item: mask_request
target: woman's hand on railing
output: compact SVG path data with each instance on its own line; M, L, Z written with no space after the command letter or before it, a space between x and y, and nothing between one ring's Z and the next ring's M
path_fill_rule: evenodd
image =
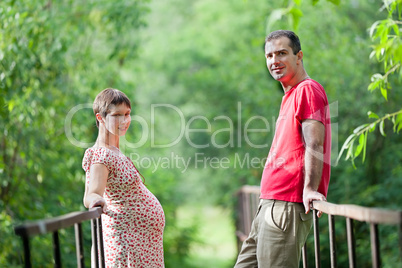
M107 207L107 206L106 202L104 198L99 198L94 200L90 203L89 208L98 207L102 207L103 214L104 213L106 213Z

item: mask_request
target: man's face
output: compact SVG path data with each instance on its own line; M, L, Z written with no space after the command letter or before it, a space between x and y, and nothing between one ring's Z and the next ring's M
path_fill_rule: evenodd
M265 52L267 68L274 79L283 83L289 82L296 74L302 66L302 53L300 50L295 56L292 49L289 45L290 41L287 37L281 37L267 42L265 46Z

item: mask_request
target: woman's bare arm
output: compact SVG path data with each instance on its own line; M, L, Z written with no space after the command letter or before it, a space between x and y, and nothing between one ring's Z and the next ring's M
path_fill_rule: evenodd
M106 212L107 207L103 195L106 187L109 171L105 165L101 164L93 164L90 169L90 175L89 184L86 188L84 196L84 206L88 208L99 206L103 207L103 212Z

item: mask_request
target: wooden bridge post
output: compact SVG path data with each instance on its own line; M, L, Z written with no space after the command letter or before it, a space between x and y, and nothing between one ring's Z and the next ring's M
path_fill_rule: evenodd
M399 246L400 258L402 258L402 211L400 215L399 231Z
M96 219L97 235L98 243L99 247L99 251L100 267L103 268L105 267L104 247L103 239L102 224L101 215L100 217Z
M92 247L91 260L92 258L92 253L93 255L93 260L96 268L99 268L99 261L98 254L99 250L97 240L97 232L96 223L96 219L92 219L91 222L91 229L92 243Z
M74 225L75 233L76 250L77 264L77 268L83 268L85 267L84 260L83 242L82 227L81 223L77 223Z
M335 227L334 216L329 214L328 213L329 232L330 248L330 252L331 268L336 268L337 266L336 254L335 231Z
M381 267L380 256L380 247L378 235L378 225L371 222L370 227L371 246L372 262L372 267L375 268L379 268Z
M55 263L54 267L57 268L61 268L61 258L60 247L58 231L54 231L56 232L53 232L53 243L54 259Z
M321 266L320 247L319 227L319 222L317 214L317 210L313 209L315 210L312 210L313 216L314 234L314 238L315 256L315 262L316 268L320 268Z
M346 218L347 238L348 247L349 265L350 268L355 268L356 266L356 262L355 243L354 228L353 220L350 218Z
M25 268L31 268L32 266L30 255L30 249L29 238L27 234L23 234L25 235L21 235L22 240L23 242L24 254L25 264Z

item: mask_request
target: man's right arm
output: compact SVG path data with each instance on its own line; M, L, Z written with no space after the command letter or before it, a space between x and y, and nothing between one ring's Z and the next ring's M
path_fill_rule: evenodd
M323 151L325 136L325 127L320 121L308 119L302 122L302 128L303 136L305 143L304 170L304 181L303 198L303 202L305 209L307 215L310 209L310 205L313 200L326 200L325 196L318 192L317 190L320 184L322 175L323 165L324 149ZM318 216L321 216L321 212L318 212Z

